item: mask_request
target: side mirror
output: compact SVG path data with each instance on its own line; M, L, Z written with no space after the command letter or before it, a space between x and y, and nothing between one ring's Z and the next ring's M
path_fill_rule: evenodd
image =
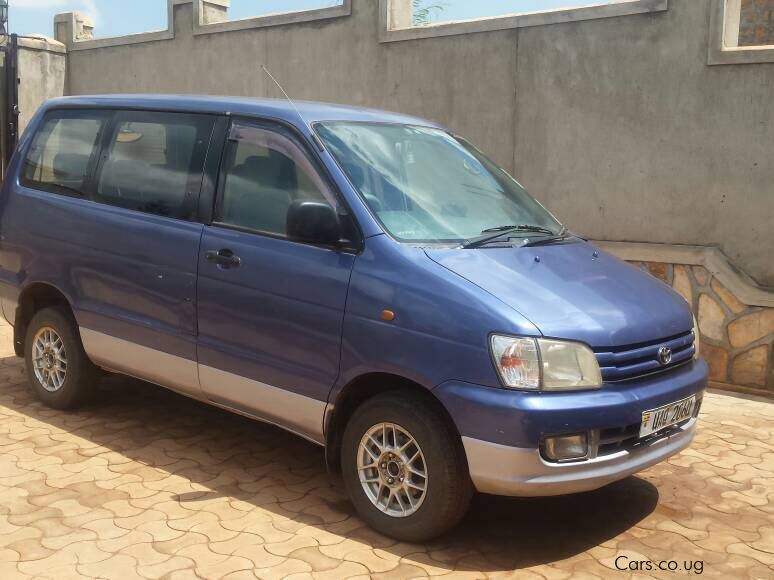
M325 244L335 244L340 241L341 233L341 226L339 218L335 210L329 204L306 200L297 200L292 202L287 212L286 225L287 234L290 239L306 242Z

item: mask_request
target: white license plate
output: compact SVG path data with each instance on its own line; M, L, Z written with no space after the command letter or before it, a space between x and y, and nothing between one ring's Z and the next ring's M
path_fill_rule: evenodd
M643 412L639 438L646 437L661 430L681 422L692 417L696 402L696 397L692 396L680 401L651 410Z

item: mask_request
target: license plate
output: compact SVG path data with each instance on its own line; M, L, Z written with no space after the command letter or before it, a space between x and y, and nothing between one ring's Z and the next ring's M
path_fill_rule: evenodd
M646 437L671 426L690 418L693 414L696 402L696 397L692 396L680 401L651 410L643 412L639 438Z

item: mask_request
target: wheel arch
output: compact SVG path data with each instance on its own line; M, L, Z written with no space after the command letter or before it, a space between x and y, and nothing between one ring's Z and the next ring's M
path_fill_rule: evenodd
M340 453L343 433L350 418L360 405L377 395L389 392L408 392L422 397L430 406L436 410L457 444L462 448L462 440L458 429L451 415L441 401L433 394L431 390L410 379L395 374L382 372L374 372L365 374L355 378L342 389L334 402L333 409L326 417L325 432L325 451L326 463L329 471L336 473L340 472Z
M65 308L73 318L74 314L70 301L64 293L53 285L43 282L35 282L26 286L20 294L15 314L14 329L14 349L17 356L24 357L24 343L28 325L35 314L42 309L53 306L59 306Z

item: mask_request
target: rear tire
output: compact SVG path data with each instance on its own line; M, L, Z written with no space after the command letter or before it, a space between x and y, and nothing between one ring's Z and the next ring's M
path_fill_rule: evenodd
M83 348L77 326L70 312L58 307L43 308L35 314L28 325L25 338L25 361L29 384L36 397L47 406L58 409L70 409L81 405L89 400L93 394L97 375L96 368L88 358Z
M467 512L473 492L465 456L457 434L453 433L434 408L422 397L407 392L393 392L377 396L364 402L353 414L346 427L342 440L341 459L343 481L350 498L361 518L377 531L399 540L414 543L427 541L445 533L457 525Z

